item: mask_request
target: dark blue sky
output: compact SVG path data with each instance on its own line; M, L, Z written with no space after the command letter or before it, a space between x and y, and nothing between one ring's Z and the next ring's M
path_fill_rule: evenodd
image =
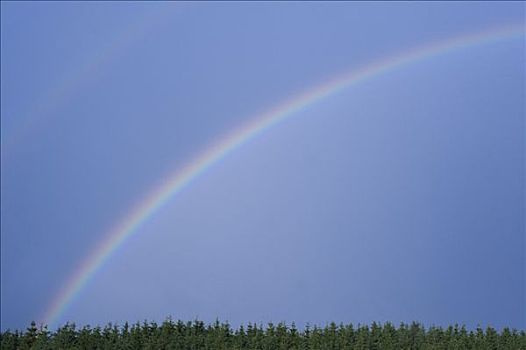
M120 248L68 308L61 322L69 320L84 324L174 318L241 322L294 321L298 324L331 322L420 321L428 325L458 323L526 328L525 213L525 51L524 36L458 51L406 66L331 96L249 142L204 174L152 218ZM348 70L439 40L525 22L523 2L403 3L281 3L1 2L1 314L2 328L23 328L33 319L39 320L59 290L110 229L173 170L187 163L215 140L259 113Z

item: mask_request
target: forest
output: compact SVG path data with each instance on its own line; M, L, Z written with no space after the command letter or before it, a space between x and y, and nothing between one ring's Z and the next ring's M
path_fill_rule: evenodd
M60 327L55 331L50 331L44 326L38 327L34 321L25 331L13 331L7 330L0 333L1 350L22 349L186 349L190 350L221 349L298 349L326 350L333 349L501 349L526 350L526 331L506 328L498 331L491 327L468 330L465 326L453 325L446 328L432 326L427 328L418 323L394 325L390 323L373 323L369 325L337 324L331 323L322 327L306 325L301 331L293 323L289 325L284 323L261 325L250 323L235 329L227 322L216 322L209 324L198 320L186 322L173 320L169 318L160 324L153 322L117 325L110 323L103 327L77 326L71 322Z

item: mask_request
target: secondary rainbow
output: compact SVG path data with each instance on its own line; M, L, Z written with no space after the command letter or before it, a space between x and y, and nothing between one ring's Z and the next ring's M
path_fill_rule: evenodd
M525 31L524 24L516 26L509 26L474 34L461 36L424 46L376 61L357 70L346 72L293 98L278 105L266 112L251 118L249 122L229 133L219 141L208 148L185 166L175 171L169 176L114 227L107 233L105 238L79 266L50 305L42 321L51 327L56 323L73 300L108 259L129 237L138 232L139 228L167 202L214 164L251 139L305 108L344 89L408 64L457 50L524 35Z

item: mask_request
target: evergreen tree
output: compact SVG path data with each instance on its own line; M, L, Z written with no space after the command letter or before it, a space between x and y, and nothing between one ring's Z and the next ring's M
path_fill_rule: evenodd
M2 350L35 349L39 350L58 349L124 349L132 349L231 350L248 349L252 350L275 349L299 350L360 349L431 349L435 350L466 349L492 349L526 350L526 332L505 328L500 332L491 327L468 332L464 326L453 325L444 329L432 326L427 330L420 324L414 322L410 325L402 324L397 328L390 323L381 324L374 322L370 325L360 325L355 329L351 324L347 325L331 323L321 329L316 326L312 328L307 324L303 330L297 329L293 322L289 327L283 321L276 325L269 323L265 329L261 326L249 323L246 328L242 325L234 332L229 323L216 322L206 325L202 321L184 322L180 321L174 322L169 318L160 325L154 322L137 323L131 326L126 322L122 327L110 323L103 328L86 326L77 329L74 323L68 323L54 332L50 332L43 325L38 329L33 321L25 332L11 331L0 332L0 346Z

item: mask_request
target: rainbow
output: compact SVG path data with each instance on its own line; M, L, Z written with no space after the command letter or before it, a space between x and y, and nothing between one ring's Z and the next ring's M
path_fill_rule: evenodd
M525 35L524 23L469 35L460 36L424 46L377 61L354 71L348 72L311 89L271 109L265 113L251 118L249 122L229 133L218 142L212 145L184 167L172 173L125 217L106 234L105 238L79 266L50 305L43 319L45 324L52 326L59 320L67 308L98 271L102 268L109 257L151 217L169 201L214 164L251 139L317 102L344 89L385 73L418 61L457 50Z
M51 87L39 98L35 101L11 132L5 133L0 140L3 159L10 156L18 144L27 140L40 124L49 123L50 118L56 118L57 114L53 112L71 98L76 90L80 89L117 57L127 51L139 38L143 37L171 19L172 12L163 7L147 11L128 26L108 37L106 45L96 48L90 52L89 57L84 61L70 74L57 81L56 85Z

